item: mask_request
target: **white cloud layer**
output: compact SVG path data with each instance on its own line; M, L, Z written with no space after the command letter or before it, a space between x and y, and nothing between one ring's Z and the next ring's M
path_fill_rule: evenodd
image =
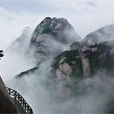
M34 15L30 13L24 12L17 12L11 11L1 8L0 9L0 18L1 16L0 21L0 48L3 49L4 49L5 46L5 49L8 45L18 37L19 37L23 30L26 26L30 26L33 30L35 26L39 23L43 16L38 15Z

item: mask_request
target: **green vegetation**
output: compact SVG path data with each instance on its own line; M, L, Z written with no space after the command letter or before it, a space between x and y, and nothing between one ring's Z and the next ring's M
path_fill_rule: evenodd
M44 26L43 24L42 33L42 34L46 33L47 34L52 32L52 28L51 28L50 24L45 24Z
M112 47L111 46L106 43L108 42L104 42L104 43L93 45L95 46L91 46L91 49L93 47L97 47L98 49L98 50L95 54L91 55L89 59L90 59L91 66L92 70L92 72L95 72L97 70L102 70L113 71L114 69L114 62L108 55L108 54ZM106 54L106 58L101 58L102 59L104 60L100 60L100 58L101 54Z
M59 67L59 62L63 59L65 60L61 62L65 63L63 62L65 62L69 64L72 68L72 72L71 76L74 77L81 77L82 75L82 69L81 62L80 58L76 59L76 56L79 56L79 51L77 50L73 50L71 51L66 51L57 56L54 60L52 64L52 66L55 70L56 69ZM74 62L76 63L73 63Z
M98 49L99 50L94 53L91 53L91 55L89 57L92 73L93 74L97 73L96 72L96 71L101 70L105 70L109 72L109 71L114 74L114 60L111 59L108 54L109 54L110 51L112 47L110 45L109 46L107 42L102 43L98 44L97 44L93 46L90 46L90 48L95 48L97 47ZM79 54L79 50L72 50L70 51L66 51L57 56L54 60L52 64L52 66L55 70L56 69L58 68L61 61L62 59L62 63L66 62L67 63L72 67L72 72L71 77L82 77L83 75L83 73L81 61Z
M66 51L57 56L54 60L52 64L52 65L54 68L58 68L59 62L64 58L65 58L64 61L65 62L66 62L70 65L71 65L73 60L74 62L76 58L75 58L78 52L79 51L74 50L76 51L72 50L74 51Z

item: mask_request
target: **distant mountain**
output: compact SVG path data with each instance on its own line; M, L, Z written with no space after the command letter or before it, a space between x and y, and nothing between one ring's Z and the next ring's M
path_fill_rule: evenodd
M80 37L76 34L72 26L66 19L62 18L54 18L46 17L36 28L34 31L31 41L31 43L33 43L34 45L35 41L37 41L39 39L39 35L49 34L53 35L56 40L61 42L62 43L66 44L67 43L72 43L74 41L79 40Z
M91 33L86 36L82 42L84 42L88 45L89 45L102 42L107 41L114 40L114 24L110 25L109 25L101 28L97 30L96 31Z
M18 38L11 44L10 49L17 52L25 53L26 50L27 52L29 45L31 39L32 31L30 27L26 27L23 31L23 32L19 38Z

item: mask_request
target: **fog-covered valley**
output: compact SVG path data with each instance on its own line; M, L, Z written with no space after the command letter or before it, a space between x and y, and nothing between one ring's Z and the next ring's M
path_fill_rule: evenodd
M52 0L44 2L45 1L38 2L41 5L38 10L34 4L35 11L28 11L26 8L21 11L14 10L3 8L7 6L2 7L0 2L0 23L1 27L0 34L0 47L3 51L4 56L0 62L0 73L3 80L6 86L15 90L25 99L32 109L35 114L67 114L82 113L80 114L90 113L94 114L99 113L114 113L114 94L113 90L114 78L114 33L113 8L111 4L113 4L113 0L109 2L105 0L98 1L86 0L75 0L67 1L63 0L62 3L58 0L53 1ZM22 2L23 2L22 7L25 3L23 1L17 1L18 5ZM66 4L64 7L61 3ZM38 3L36 1L32 2L33 3ZM30 5L26 6L30 8ZM44 7L44 3L45 4L45 10ZM50 9L49 11L46 9Z
M113 72L111 73L106 72L107 69L102 67L98 71L95 66L95 68L97 71L96 73L92 71L91 72L92 77L88 78L77 78L72 80L72 75L76 77L81 75L76 70L77 74L71 74L71 73L75 72L71 68L70 64L65 63L65 66L59 66L59 70L60 70L61 68L62 72L57 70L52 72L53 68L52 65L55 57L65 51L75 50L80 49L84 46L96 45L96 43L100 43L105 41L109 41L109 46L113 39L113 27L109 27L107 26L98 30L98 32L94 32L89 35L77 45L72 43L81 39L65 19L61 18L59 19L55 18L51 18L47 17L35 28L34 32L30 32L27 27L27 29L25 29L21 36L11 43L9 47L4 52L5 57L1 60L1 64L0 66L2 77L8 87L12 88L19 92L23 96L33 109L35 114L42 113L53 113L51 114L58 113L102 113L106 111L110 111L107 106L113 98L113 85L114 81L113 76ZM45 28L47 25L44 23L52 23L51 27L56 27L52 29ZM64 55L57 64L61 64L65 59ZM27 72L34 67L39 67L35 71ZM65 32L64 34L64 29L68 30L73 32L67 32L67 37ZM54 20L57 24L59 20L61 24L53 25ZM85 75L89 76L89 72L87 68ZM103 62L105 59L105 55L101 58L99 57ZM113 56L113 47L111 53ZM73 62L71 57L69 61ZM98 47L94 47L93 50L94 50ZM89 55L93 58L95 56ZM107 37L111 38L107 40ZM75 55L69 55L73 57ZM79 67L78 70L82 70ZM84 70L82 75L84 76ZM108 47L104 50L105 52ZM104 46L108 44L103 44ZM108 66L111 68L113 66ZM99 39L102 38L102 41ZM95 62L98 59L96 58ZM74 64L76 64L74 60ZM65 26L62 28L60 27ZM101 56L103 52L102 51ZM97 54L97 49L96 52ZM57 57L55 60L56 61ZM89 63L92 64L94 63Z

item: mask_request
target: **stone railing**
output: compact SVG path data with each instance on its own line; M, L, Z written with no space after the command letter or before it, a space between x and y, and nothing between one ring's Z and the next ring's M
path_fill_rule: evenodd
M10 96L14 101L17 105L18 104L25 113L26 114L33 114L33 113L32 109L21 95L16 91L10 88L7 88L7 90Z

